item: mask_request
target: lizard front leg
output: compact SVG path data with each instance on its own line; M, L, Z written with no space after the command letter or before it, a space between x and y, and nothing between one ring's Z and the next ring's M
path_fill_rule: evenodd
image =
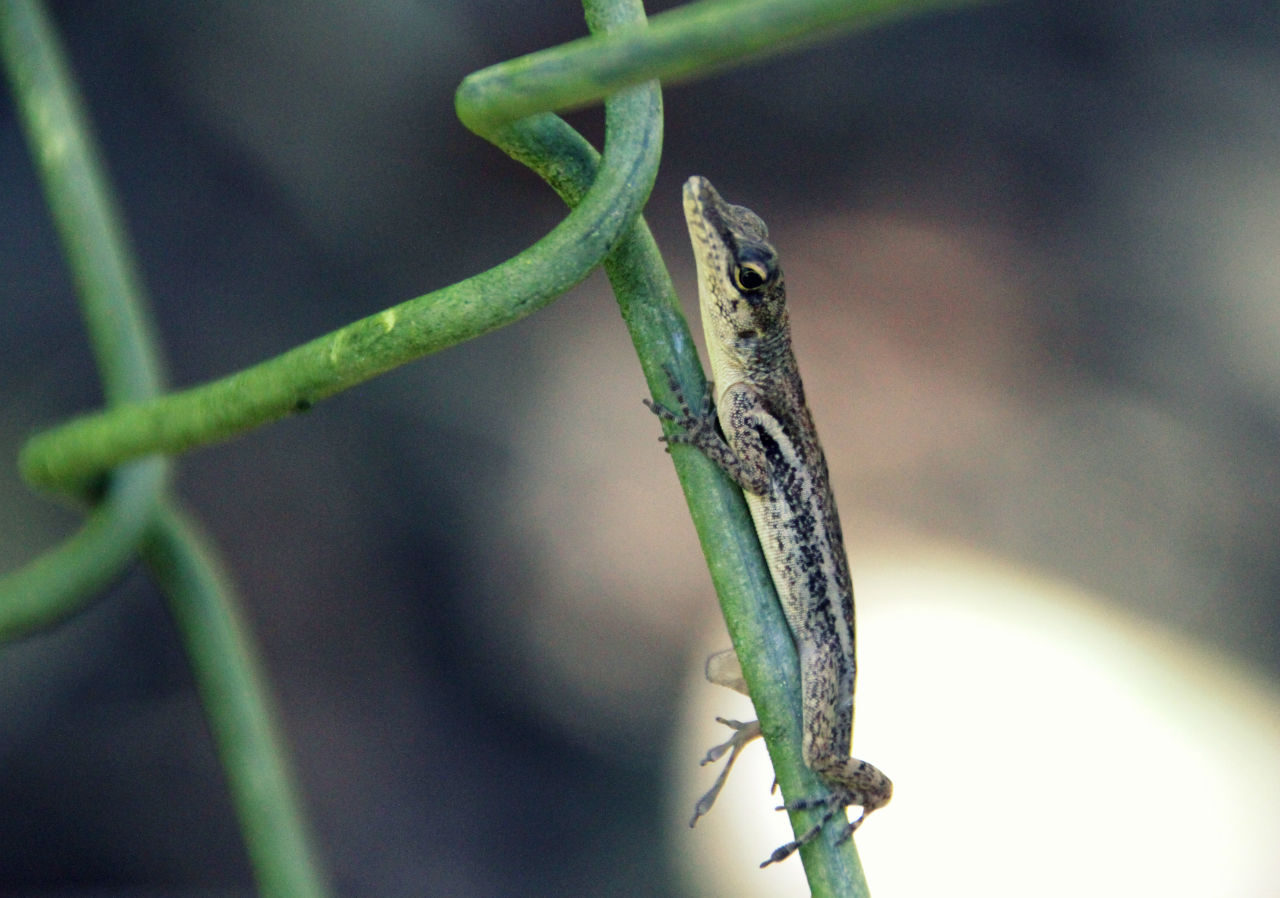
M713 386L708 383L699 409L695 412L688 403L681 387L672 374L668 372L670 387L679 405L678 411L673 411L647 398L642 402L661 419L676 425L676 432L658 438L669 445L682 444L697 448L746 491L759 496L769 491L769 473L758 435L753 425L752 411L756 404L754 392L739 383L726 390L728 414L718 419L713 399ZM728 423L725 430L733 434L731 441L726 439L718 426L727 418Z

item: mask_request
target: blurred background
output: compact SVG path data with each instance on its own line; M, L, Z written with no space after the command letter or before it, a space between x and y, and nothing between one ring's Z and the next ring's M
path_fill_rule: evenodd
M694 172L766 218L786 269L798 352L839 495L859 597L861 672L855 751L895 777L897 798L857 835L872 888L882 895L1280 895L1280 442L1280 20L1270 2L1015 2L928 16L667 91L664 166L646 213L696 327L695 292L678 188ZM749 752L717 808L692 834L683 825L714 773L695 764L718 733L712 716L751 712L700 678L704 655L728 642L636 362L604 279L599 275L522 323L393 372L291 419L182 459L177 489L220 546L264 653L323 848L341 895L797 894L800 865L754 869L782 838L760 747ZM182 4L53 3L131 229L176 387L219 377L360 317L485 269L532 243L565 214L549 188L457 123L451 95L466 73L585 33L574 3ZM0 895L249 895L252 884L217 763L163 601L136 570L74 621L0 650ZM11 570L73 529L77 515L24 489L12 463L27 434L100 403L100 391L60 255L7 93L0 102L0 393L0 563ZM597 109L573 117L589 135L602 131Z

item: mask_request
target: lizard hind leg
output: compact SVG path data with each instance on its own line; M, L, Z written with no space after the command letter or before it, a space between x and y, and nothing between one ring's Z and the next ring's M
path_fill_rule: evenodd
M760 724L757 720L746 723L717 717L717 721L733 729L734 733L728 740L711 748L700 763L704 765L715 762L729 752L729 758L711 788L697 802L689 826L694 827L699 818L709 812L723 787L732 768L743 748L752 741L761 736ZM711 655L706 662L705 675L710 682L732 689L744 695L748 693L736 654L732 648Z
M699 818L709 812L728 778L729 773L743 748L761 734L759 721L743 722L718 718L717 721L733 729L734 733L729 740L713 747L708 751L701 764L713 763L729 751L729 757L712 786L697 802L689 826L694 827Z
M893 793L892 781L877 768L866 762L851 757L818 773L825 779L836 779L842 786L822 798L794 800L780 806L777 810L800 810L823 809L824 813L818 823L795 840L776 849L761 867L783 860L812 839L833 819L851 805L861 806L861 813L853 822L847 823L837 839L837 844L849 839L870 813L888 803Z
M783 861L805 844L815 838L825 825L830 816L824 816L823 821L813 826L800 837L781 846L773 851L769 857L758 866L762 869L772 864ZM834 815L834 809L829 812Z
M799 810L823 807L825 811L820 820L800 836L774 850L768 858L759 865L763 868L784 860L800 848L815 838L830 821L843 812L848 805L856 802L846 801L849 796L833 795L828 798L792 802L777 808L779 810ZM864 810L855 821L847 824L837 839L837 844L841 843L852 836L868 813Z

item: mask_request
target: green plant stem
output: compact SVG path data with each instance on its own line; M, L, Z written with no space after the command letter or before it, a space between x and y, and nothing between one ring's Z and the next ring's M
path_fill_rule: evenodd
M187 649L237 808L248 853L264 896L324 896L326 892L306 831L251 646L207 548L177 511L161 507L170 465L166 458L152 457L124 465L107 475L102 495L79 532L33 562L0 580L0 639L11 638L54 623L79 609L86 598L102 590L135 556L140 545L166 593ZM149 399L161 390L159 356L148 323L144 292L65 57L41 6L28 0L5 0L0 7L0 41L10 81L75 285L109 406ZM96 492L96 483L85 481L82 492Z
M741 492L702 454L687 447L676 447L671 456L753 699L783 796L812 798L825 793L826 787L802 761L798 658ZM653 397L671 405L668 371L676 374L687 395L700 395L706 382L690 332L669 275L648 226L641 215L603 263ZM853 840L834 845L842 826L834 820L822 835L799 851L812 894L818 898L868 895L865 880ZM571 207L578 203L594 179L599 157L585 142L575 145L572 157L563 157L552 176L544 176ZM803 833L818 819L820 812L791 812L794 832ZM589 16L601 5L586 2ZM523 161L525 153L508 151Z
M169 607L186 650L229 787L260 893L264 898L320 898L328 893L304 818L277 725L278 714L272 706L256 654L238 610L231 589L201 535L181 512L165 503L160 510L142 548L143 557L169 601Z
M665 84L713 74L726 69L808 46L841 32L861 28L935 8L956 8L966 0L698 0L604 35L595 35L537 52L475 72L462 80L455 101L458 117L470 129L485 136L504 123L547 109L566 111L596 102L621 88L649 78L660 78Z
M20 467L28 481L39 488L75 492L104 471L127 460L153 453L173 454L223 439L284 416L401 364L484 333L527 315L581 280L615 244L648 194L658 147L638 124L656 105L656 90L640 87L613 94L613 132L607 138L603 171L577 209L542 241L504 264L467 280L378 313L251 368L184 392L78 419L33 437L20 454ZM785 2L705 0L657 17L657 30L630 23L620 38L594 37L498 65L465 80L456 101L460 118L553 182L562 178L561 161L521 147L577 140L545 110L575 106L652 77L689 77L722 69L736 55L753 58L809 43L835 30L878 22L896 13L958 3L954 0L792 0ZM574 75L570 65L589 64L586 77ZM550 86L556 76L567 79L568 90Z
M783 798L811 798L824 794L826 787L802 761L798 658L741 491L705 456L689 447L677 446L671 454L761 725ZM687 395L700 396L706 382L691 335L668 272L643 216L639 216L603 263L652 395L660 402L673 403L667 372L675 373ZM822 834L799 851L814 898L863 898L869 894L854 841L835 844L843 825L833 820ZM538 169L571 208L577 204L595 178L598 155L582 141L551 170L544 164ZM493 97L481 99L481 91L465 80L457 104L501 102L504 95L497 79L483 87ZM797 836L818 821L821 812L789 812ZM506 143L504 149L530 166L540 153L533 146L521 151ZM584 0L590 20L604 4ZM469 124L482 134L489 130L478 116ZM463 89L472 91L465 103L461 96ZM501 144L501 129L491 132Z
M132 253L76 86L59 41L39 4L28 0L5 0L0 7L0 43L14 97L80 302L108 405L147 399L161 390L159 352L150 326L145 292L132 261Z
M82 104L61 47L40 5L29 0L4 0L0 5L0 49L15 102L76 289L109 407L156 396L161 387L157 349L149 326L145 298ZM99 498L80 530L58 546L0 580L0 639L15 638L63 619L116 578L133 557L167 481L168 460L152 459L120 469L103 483L104 470L80 492Z
M761 725L783 798L815 798L828 790L802 759L798 658L741 491L702 452L678 445L671 454ZM667 372L675 374L687 396L700 396L706 382L687 323L667 269L645 220L640 215L603 263L653 397L662 403L673 404ZM835 844L843 825L834 819L819 837L799 850L812 895L818 898L863 898L869 894L854 841ZM598 156L585 142L576 146L574 157L563 159L550 183L572 208L594 180ZM790 812L794 833L803 833L821 817L820 811ZM603 5L585 0L589 17Z
M136 556L138 546L151 523L168 478L169 463L165 459L151 458L125 465L113 472L102 500L92 508L78 531L20 568L0 577L0 644L51 627L82 609L88 600L106 588Z
M613 248L646 201L657 171L661 141L659 93L653 83L624 90L608 100L605 151L598 174L574 211L549 234L521 254L479 275L368 317L231 376L186 391L81 418L31 438L18 459L26 480L43 489L79 491L108 469L139 456L159 452L171 454L222 439L286 415L397 366L513 322L548 303L587 276ZM563 181L563 159L580 159L586 142L560 120L544 113L495 131L500 146L540 169L546 165L548 180Z

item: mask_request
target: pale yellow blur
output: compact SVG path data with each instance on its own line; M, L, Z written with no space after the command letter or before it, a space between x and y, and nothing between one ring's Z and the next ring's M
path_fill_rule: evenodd
M880 766L895 780L895 799L859 832L857 840L873 895L897 898L1039 896L1227 896L1257 898L1276 895L1280 879L1280 696L1230 660L1118 611L1091 595L988 557L935 545L905 543L862 554L855 564L859 606L860 674L854 752ZM672 754L678 791L671 835L686 871L706 895L804 895L801 866L793 861L760 872L756 864L789 835L768 791L772 775L762 745L745 753L717 805L692 833L678 824L714 774L695 763L717 733L711 721L715 714L750 718L751 710L730 692L697 681L700 664L693 658L682 744Z

